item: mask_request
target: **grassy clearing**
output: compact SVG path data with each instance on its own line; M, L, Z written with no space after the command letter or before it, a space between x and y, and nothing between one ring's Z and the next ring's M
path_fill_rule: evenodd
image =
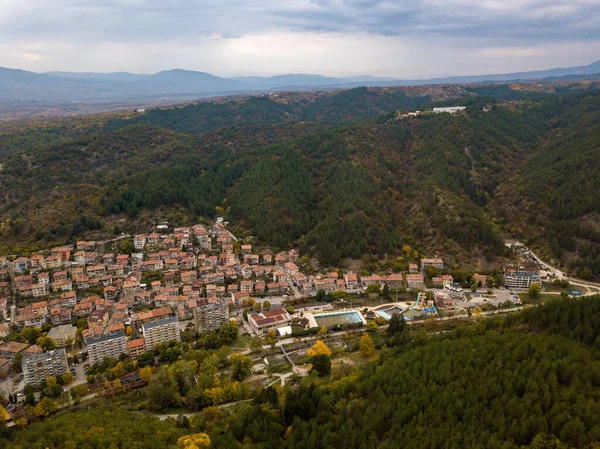
M246 335L239 335L236 340L232 343L230 347L233 349L244 349L248 348L252 338L250 336Z

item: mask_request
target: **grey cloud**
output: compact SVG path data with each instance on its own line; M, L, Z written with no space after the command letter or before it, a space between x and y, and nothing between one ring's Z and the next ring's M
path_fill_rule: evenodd
M457 37L486 37L540 39L600 39L600 6L594 0L495 0L423 0L419 1L361 0L314 0L309 3L295 8L282 6L272 12L284 19L281 23L288 23L299 29L345 32L364 32L387 35L404 35L418 33L426 33L430 35L449 35Z
M383 35L415 35L424 34L438 36L540 39L600 39L600 8L596 0L292 0L285 1L269 0L167 0L57 0L50 2L39 0L8 0L4 13L0 13L0 41L27 40L43 38L68 39L79 41L160 41L210 35L233 36L265 32L274 29L300 31L317 31L347 33L360 32Z

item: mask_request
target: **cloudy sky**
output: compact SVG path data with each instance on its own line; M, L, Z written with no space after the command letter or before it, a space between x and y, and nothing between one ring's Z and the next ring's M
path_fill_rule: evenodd
M320 73L334 76L368 74L409 78L451 75L500 73L587 64L600 59L600 0L0 0L0 66L37 71L124 71L146 73L175 68L206 71L221 76L294 73Z

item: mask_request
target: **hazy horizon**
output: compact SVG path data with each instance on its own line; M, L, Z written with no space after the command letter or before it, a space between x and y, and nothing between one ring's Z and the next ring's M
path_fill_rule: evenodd
M0 68L4 68L18 70L25 70L37 73L47 74L60 73L95 74L106 74L125 73L133 75L151 75L162 72L178 70L200 72L208 73L214 76L226 78L251 77L272 77L290 75L312 75L317 76L347 78L365 77L369 76L401 80L409 78L407 77L388 75L377 75L369 72L359 73L351 75L337 75L320 72L289 72L271 73L265 72L245 73L230 75L225 75L204 70L185 68L187 67L172 67L150 72L138 72L122 70L106 71L81 71L59 70L42 71L28 70L21 67L14 67L0 66ZM506 73L524 72L565 68L568 66L546 66L528 70L520 70L500 72L471 72L458 74L450 72L422 76L412 77L416 80L420 80L466 76L473 76L494 75ZM585 66L591 64L600 60L600 57L595 60L585 61L568 67L577 66Z

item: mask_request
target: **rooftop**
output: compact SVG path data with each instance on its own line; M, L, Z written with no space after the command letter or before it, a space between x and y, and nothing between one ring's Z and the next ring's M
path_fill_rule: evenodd
M13 353L17 353L22 351L26 349L29 345L24 343L16 342L12 341L8 341L1 344L0 345L0 351L3 351Z
M173 316L170 317L158 320L143 324L143 329L146 330L166 325L173 323L177 323L178 321L177 317Z
M95 336L90 337L86 339L86 345L95 344L116 339L119 338L125 338L125 334L123 330L118 331L107 334Z
M60 348L62 349L57 349L46 352L40 353L28 353L24 355L24 360L28 361L37 361L44 360L57 357L66 357L66 352L64 348Z

